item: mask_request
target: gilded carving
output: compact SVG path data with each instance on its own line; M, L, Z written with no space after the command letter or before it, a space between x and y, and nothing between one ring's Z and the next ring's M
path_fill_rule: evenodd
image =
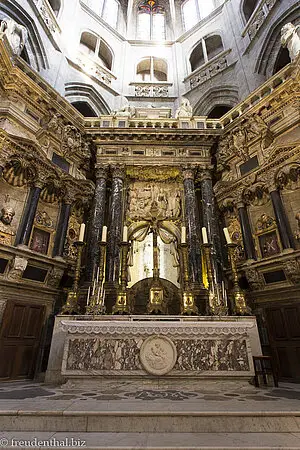
M245 274L249 284L252 290L260 290L264 288L265 286L265 284L262 276L256 268L249 268L245 270Z
M48 276L47 281L47 285L54 288L58 288L62 277L64 272L64 270L60 268L54 266Z
M267 231L276 227L276 221L273 217L266 215L268 214L263 213L259 218L256 223L256 224L255 228L257 233L259 233Z
M35 218L35 223L43 227L52 229L53 227L53 222L49 215L46 211L37 211Z
M290 259L292 260L285 261L283 264L284 271L289 281L290 281L294 284L296 284L300 283L300 263L298 259Z

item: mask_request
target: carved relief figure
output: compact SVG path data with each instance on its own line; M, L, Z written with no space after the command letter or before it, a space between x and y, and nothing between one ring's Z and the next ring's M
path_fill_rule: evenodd
M15 217L15 212L13 208L6 206L5 206L1 209L0 226L0 242L7 245L11 245L12 243L12 237L16 234L15 232L15 228L11 225L14 215Z
M234 149L236 154L242 158L243 160L247 160L249 157L249 152L247 146L247 136L246 132L244 128L239 128L239 129L232 133L232 141Z
M186 117L192 117L193 113L192 107L188 99L183 97L182 97L180 106L179 107L176 111L175 116L175 118Z
M294 61L300 52L300 26L295 26L291 23L288 23L282 27L281 34L281 43L283 47L287 47L288 48L291 61Z
M150 220L155 211L155 213L158 220L163 220L167 219L171 220L175 220L179 218L181 213L181 194L179 189L176 189L176 186L172 185L160 184L152 185L148 183L136 182L131 187L129 191L128 204L129 202L128 215L131 220Z
M62 151L64 154L73 153L77 152L80 149L81 145L81 135L78 130L74 126L70 125L66 125L64 129L64 134L62 147Z
M20 56L25 45L28 37L28 33L27 29L23 25L19 24L10 18L6 18L1 22L0 29L0 38L5 34L14 54Z

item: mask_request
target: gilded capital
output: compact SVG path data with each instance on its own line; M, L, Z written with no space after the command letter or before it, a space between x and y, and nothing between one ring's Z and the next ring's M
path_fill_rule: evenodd
M125 179L126 173L125 169L125 165L113 165L111 166L112 174L112 178L119 178L123 180Z
M96 179L107 179L108 173L108 167L104 166L100 166L102 167L96 167L95 173Z
M182 169L182 173L184 180L186 180L190 179L194 181L195 177L195 169L192 167L186 167Z

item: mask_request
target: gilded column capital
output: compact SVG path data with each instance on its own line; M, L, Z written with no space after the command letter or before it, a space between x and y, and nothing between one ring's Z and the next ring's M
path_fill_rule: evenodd
M107 166L96 166L95 175L97 180L98 179L107 179L108 175L108 171L109 167Z
M237 199L236 205L237 209L242 208L246 207L245 206L245 205L244 201L238 200Z
M196 172L194 167L183 167L182 170L183 179L186 180L188 180L189 179L194 181Z
M113 165L111 166L112 174L112 178L118 178L124 180L126 176L126 174L125 165Z
M201 182L205 180L211 180L212 178L212 173L210 169L208 168L204 168L206 169L201 169L198 171L197 178L198 181Z

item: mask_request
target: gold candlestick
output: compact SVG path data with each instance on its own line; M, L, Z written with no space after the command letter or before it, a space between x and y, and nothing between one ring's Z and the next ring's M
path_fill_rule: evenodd
M245 294L239 285L238 280L238 276L235 253L236 253L237 244L231 243L227 244L229 260L231 268L233 280L234 285L232 290L232 294L234 301L234 313L238 315L252 315L251 309L247 305L246 301Z
M121 281L119 290L117 294L117 299L115 304L112 309L112 314L130 314L131 311L129 303L127 290L128 270L128 258L129 242L125 241L121 243L121 275L120 279Z
M183 269L183 284L184 288L182 297L181 310L181 314L186 315L198 315L198 309L195 303L194 295L190 287L189 282L189 277L188 254L188 245L185 243L181 243L181 249Z
M228 309L224 299L222 299L219 292L219 288L216 284L214 279L213 272L211 257L211 244L207 243L202 244L202 248L204 255L205 260L207 269L207 274L209 287L208 288L208 298L207 315L218 315L220 316L228 314Z
M167 307L166 302L164 298L164 293L163 286L159 278L159 254L157 238L157 222L155 218L152 225L153 239L153 279L150 290L149 296L149 300L147 306L147 310L149 314L165 314L167 311Z
M93 279L92 283L93 287L93 290L86 307L86 315L98 315L105 314L106 310L104 302L103 287L105 268L105 264L106 250L107 242L100 242L100 250L99 271L98 280Z
M77 249L77 256L75 268L74 280L72 289L68 291L66 303L62 306L61 314L68 314L72 315L74 314L78 314L80 308L78 304L79 296L79 285L81 270L81 264L82 254L83 248L85 244L81 241L77 241L73 244Z

